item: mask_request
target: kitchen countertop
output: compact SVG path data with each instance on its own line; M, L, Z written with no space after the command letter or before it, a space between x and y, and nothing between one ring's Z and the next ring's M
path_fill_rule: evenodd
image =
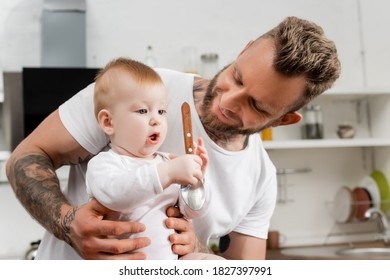
M285 248L281 248L277 250L267 250L266 259L271 260L328 260L347 259L351 260L360 259L390 259L390 257L380 257L382 256L366 258L360 258L337 255L337 251L344 248L352 248L349 244L343 243L345 244L339 244L311 246L293 247ZM385 246L382 242L365 242L357 243L353 243L353 248L362 248L371 247L380 248Z

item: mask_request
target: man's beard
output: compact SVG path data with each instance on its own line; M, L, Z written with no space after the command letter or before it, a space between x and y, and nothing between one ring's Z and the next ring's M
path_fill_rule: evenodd
M210 137L215 141L221 140L222 141L227 141L232 139L238 136L245 136L260 132L264 127L257 128L253 129L243 129L241 123L237 125L228 125L220 121L217 116L213 113L211 109L213 100L217 97L218 93L215 87L220 73L224 71L228 66L227 66L216 74L207 87L206 91L201 108L201 114L200 119L206 131Z

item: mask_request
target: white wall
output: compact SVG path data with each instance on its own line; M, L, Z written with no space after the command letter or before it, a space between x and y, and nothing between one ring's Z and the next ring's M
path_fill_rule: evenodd
M361 0L362 27L364 46L365 64L367 85L383 86L389 86L390 82L390 69L389 65L390 61L390 31L389 33L390 21L389 12L390 4L388 0L379 0L367 1Z
M199 0L195 2L176 0L155 1L151 0L116 1L90 0L87 4L87 65L92 66L102 66L113 57L123 55L133 56L138 59L144 59L146 46L150 44L155 47L156 56L160 66L183 70L181 62L181 49L188 44L197 46L199 53L208 52L217 52L220 56L220 67L228 64L244 47L249 40L256 38L264 32L271 28L287 16L292 15L303 17L317 22L323 27L325 31L338 45L345 69L341 82L345 84L357 83L361 86L362 77L360 53L359 40L358 18L355 0L339 1L335 0L321 1L296 0L292 1L282 0L271 1L261 0L247 0L243 1L233 0Z
M390 4L385 0L360 1L356 0L277 0L273 1L261 0L203 0L193 1L171 0L118 0L114 1L98 0L87 0L87 67L100 67L115 56L129 56L143 61L147 44L153 46L159 66L183 70L181 49L188 45L196 45L199 54L206 52L216 52L220 55L219 65L223 66L233 60L248 42L274 26L286 16L293 15L313 20L322 26L328 36L336 42L342 63L342 76L337 83L337 87L390 86L390 55L388 51L390 43L390 34L387 30L390 20L386 12L390 10ZM366 169L357 163L361 155L354 150L345 152L351 161L332 163L332 155L335 151L329 153L322 163L315 163L315 175L319 181L309 181L305 175L299 175L292 178L290 182L294 186L289 191L294 201L277 207L271 226L280 230L296 243L306 240L322 240L333 225L325 202L331 200L335 189L341 182L335 182L332 178L333 174L329 167L336 164L349 166L347 174L344 178L344 184L356 184ZM1 0L0 5L0 66L5 70L19 70L24 66L40 66L40 17L43 0ZM302 155L299 163L292 161L299 151L270 153L279 167L304 167L312 163ZM27 238L0 231L0 248L5 251L14 247L10 245L16 242L26 244L36 237L32 235ZM6 208L17 207L10 191L1 189L0 204ZM28 228L20 228L19 231L28 231L31 223L29 216L18 217ZM0 218L3 224L5 218Z
M248 41L257 37L275 25L287 16L293 15L313 20L322 26L329 37L337 43L343 66L343 74L338 83L342 85L362 85L362 69L360 35L356 0L346 0L342 1L300 0L289 1L285 0L268 1L264 0L247 0L243 2L236 0L199 0L195 3L190 1L172 0L159 1L155 0L118 0L114 1L96 0L87 0L87 65L91 67L100 67L115 56L129 56L143 61L147 45L153 45L159 66L182 70L182 47L189 45L196 45L199 54L206 52L217 52L220 57L219 65L223 66L231 62ZM15 3L4 22L3 68L7 70L17 70L24 66L40 66L40 16L43 0L20 0Z

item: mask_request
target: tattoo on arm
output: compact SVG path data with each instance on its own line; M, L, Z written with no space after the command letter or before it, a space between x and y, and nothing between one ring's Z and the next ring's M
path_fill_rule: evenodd
M10 177L9 179L17 197L30 214L42 225L51 232L58 238L64 240L70 244L69 234L70 228L69 226L74 218L77 208L75 208L67 214L61 222L61 206L64 204L69 204L67 200L62 193L60 188L59 181L52 163L46 156L35 154L17 159L11 167Z
M203 99L203 94L205 91L207 87L208 83L207 81L201 78L195 77L194 80L193 88L193 92L194 100L195 104L199 104Z
M193 92L203 92L206 88L205 84L204 79L195 77L194 83L193 86Z
M86 155L84 158L80 157L74 162L70 160L64 163L63 165L77 165L82 163L82 162L90 160L93 156L94 155Z
M68 243L68 244L72 246L72 242L70 238L69 239L70 231L70 225L74 218L78 209L78 207L73 207L65 216L61 223L61 224L60 228L63 230L64 236L64 241Z

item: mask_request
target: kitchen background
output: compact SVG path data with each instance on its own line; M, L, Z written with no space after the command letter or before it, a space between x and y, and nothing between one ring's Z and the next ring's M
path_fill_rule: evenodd
M117 0L113 1L97 0L74 1L12 0L1 0L0 5L0 71L7 73L20 73L23 67L68 66L99 68L116 56L126 56L145 61L148 46L152 46L157 66L187 71L184 61L184 50L191 46L196 48L196 71L203 72L200 55L206 53L217 53L219 67L229 64L248 42L273 27L287 16L294 15L315 21L323 27L327 36L336 42L342 64L342 75L333 90L315 102L321 105L325 139L301 141L301 125L273 129L273 140L265 143L270 155L279 171L279 201L269 229L281 231L281 246L291 246L329 243L350 240L363 240L372 238L376 226L371 222L355 222L344 225L335 224L333 213L335 195L342 186L355 187L376 168L390 177L390 134L387 123L390 116L390 34L388 28L390 24L390 2L383 0L271 0L201 0L193 1L171 0ZM30 242L39 239L44 231L23 209L15 198L4 174L5 161L11 149L4 121L10 117L5 107L2 76L0 82L0 107L3 118L0 133L1 162L0 185L0 258L20 258L28 248ZM354 139L339 139L336 133L337 125L346 122L353 124L357 131ZM65 15L73 19L73 29L57 29L47 22ZM47 32L57 38L61 45L77 49L70 56L54 42L47 42ZM66 169L62 169L61 177L66 184ZM77 36L76 41L60 39Z

